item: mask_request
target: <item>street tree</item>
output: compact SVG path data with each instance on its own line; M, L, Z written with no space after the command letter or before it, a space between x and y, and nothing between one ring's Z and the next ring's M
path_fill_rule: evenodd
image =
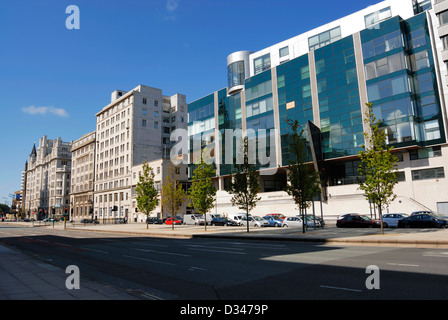
M243 161L234 161L234 172L231 176L231 181L227 189L228 192L233 195L231 199L232 206L238 206L238 208L246 212L247 224L247 232L249 232L249 213L256 205L261 198L257 196L261 189L259 178L259 174L254 164L251 164L249 160L249 147L248 138L244 136L243 145L243 150L239 154Z
M167 211L173 218L178 214L180 209L186 200L187 196L180 183L176 178L176 168L172 166L167 168L167 173L163 180L162 189L162 204L164 211ZM174 231L174 223L172 223L172 228Z
M206 149L201 152L201 157L199 163L196 163L196 168L194 169L190 188L188 197L189 197L197 213L204 215L205 226L205 230L207 230L207 224L206 215L214 206L217 190L213 183L212 179L215 175L216 170L212 164L204 160L204 157L206 153Z
M289 135L290 157L287 175L289 182L285 188L285 190L294 200L299 209L303 224L303 233L305 233L305 221L306 209L311 206L314 197L320 193L320 181L318 172L313 167L308 164L307 141L303 135L305 130L301 129L299 133L299 124L297 120L292 120L288 119L287 122L291 128L291 132Z
M142 166L142 173L139 177L139 181L136 187L136 195L137 207L139 211L144 213L147 217L147 221L152 211L158 206L159 202L158 196L158 192L154 184L154 173L152 169L147 162L144 162ZM147 229L148 227L148 221L147 223Z
M365 198L378 207L381 225L381 234L384 234L383 225L382 212L396 197L393 191L394 187L397 183L397 166L398 158L392 152L393 146L387 144L386 133L384 129L380 128L380 121L375 118L373 111L372 103L367 103L366 115L364 121L368 125L369 131L364 133L365 141L365 145L361 146L366 150L359 151L360 164L358 170L361 177L358 182L361 190L365 192Z

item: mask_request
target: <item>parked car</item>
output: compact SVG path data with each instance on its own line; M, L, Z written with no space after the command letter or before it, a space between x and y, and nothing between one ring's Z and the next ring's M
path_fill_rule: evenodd
M149 224L163 224L163 220L157 217L149 217L146 219L146 223Z
M286 217L286 216L280 213L270 213L265 216L273 216L277 218L277 220L281 220L283 221Z
M281 227L282 223L282 219L278 218L278 216L274 215L267 215L262 217L264 219L267 221L268 221L270 227Z
M301 228L303 227L303 223L301 218L299 217L287 217L283 220L282 225L282 227L289 228Z
M220 218L212 218L211 223L212 226L237 226L240 225L236 222L227 218L223 217L218 217Z
M448 220L439 216L431 214L415 214L405 218L398 221L398 227L401 228L445 228L448 224Z
M398 226L398 222L399 220L404 218L409 217L409 215L404 213L390 213L386 214L383 214L382 218L385 227L396 227Z
M307 227L313 227L311 228L317 227L321 227L321 223L319 219L317 218L313 219L313 217L309 216L307 216L305 220L305 223Z
M241 222L241 223L243 226L247 226L248 221L249 222L249 226L256 227L267 227L269 226L269 222L262 218L258 216L249 216L248 218L244 216Z
M182 224L181 221L176 218L172 217L168 217L165 221L165 224L170 225L178 225Z
M339 220L351 215L360 215L357 213L345 213L347 214L342 214L338 216L337 220Z
M351 227L355 228L370 227L368 228L377 227L381 227L381 222L377 220L374 220L369 217L365 215L352 214L337 220L336 225L338 227L345 227L349 228Z
M86 223L99 224L99 221L98 220L90 219L82 219L80 222L85 224Z
M411 213L411 217L412 215L423 214L436 214L432 211L428 210L421 210L419 211L415 211Z

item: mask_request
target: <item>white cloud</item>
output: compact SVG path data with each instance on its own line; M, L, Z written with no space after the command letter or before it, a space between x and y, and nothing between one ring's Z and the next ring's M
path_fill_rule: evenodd
M176 11L178 8L180 1L181 0L167 0L165 8L166 8L166 13L163 18L164 20L168 20L175 21L176 19Z
M167 11L173 13L177 8L179 4L180 0L167 0L166 5L166 7Z
M60 108L56 108L52 106L48 107L42 107L31 106L23 108L22 107L22 112L33 115L40 114L45 114L50 113L56 115L60 117L68 117L68 114L64 109Z

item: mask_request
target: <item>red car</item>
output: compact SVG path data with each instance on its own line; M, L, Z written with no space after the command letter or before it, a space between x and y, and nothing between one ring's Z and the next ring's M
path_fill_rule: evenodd
M277 219L280 220L284 220L286 216L280 213L271 213L266 215L267 216L273 216Z
M170 217L165 220L165 224L170 225L174 224L175 225L180 225L181 223L181 221L175 218L171 217Z

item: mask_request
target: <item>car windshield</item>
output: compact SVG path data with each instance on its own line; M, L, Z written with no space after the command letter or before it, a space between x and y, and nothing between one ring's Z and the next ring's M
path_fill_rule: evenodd
M368 221L372 220L370 217L366 216L360 216L363 220Z
M257 216L252 217L255 219L253 220L260 221L263 219Z

